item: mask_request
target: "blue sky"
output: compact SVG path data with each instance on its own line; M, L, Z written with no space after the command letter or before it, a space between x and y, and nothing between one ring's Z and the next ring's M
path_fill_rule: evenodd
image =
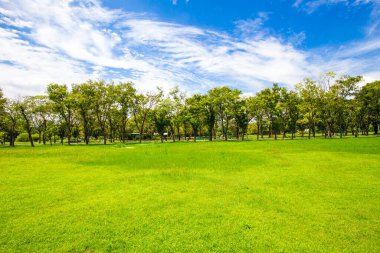
M380 78L380 0L317 0L313 1L291 0L265 1L227 0L211 1L189 0L103 0L64 1L58 0L1 0L0 8L0 86L8 96L14 97L44 93L47 84L52 82L69 84L82 82L88 79L101 79L118 81L133 81L138 89L145 91L160 86L167 90L177 85L189 93L202 92L215 86L227 85L241 89L251 95L274 82L290 88L305 77L319 79L322 73L333 70L339 74L363 75L368 82Z

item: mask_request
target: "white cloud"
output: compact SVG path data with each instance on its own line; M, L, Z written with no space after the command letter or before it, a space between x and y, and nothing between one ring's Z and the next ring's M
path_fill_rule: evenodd
M269 14L265 12L258 12L256 19L239 20L235 22L235 23L237 30L245 36L255 36L262 35L263 27L264 23L269 19Z
M378 9L380 2L379 0L317 0L307 1L299 0L295 0L293 4L293 7L298 8L310 14L314 12L319 8L323 6L330 6L340 4L342 4L349 7L355 7L357 6L370 4L372 5L374 9ZM372 16L376 15L374 12Z
M242 89L246 92L254 92L273 82L280 82L290 87L306 76L318 75L322 72L333 70L343 73L366 74L373 79L380 75L374 66L379 65L378 53L366 58L360 57L379 49L380 45L376 39L359 42L340 48L322 48L311 51L298 50L295 46L304 39L305 33L296 34L287 41L264 32L263 23L269 18L267 13L259 13L256 19L236 22L236 27L242 32L237 36L218 31L158 21L147 16L108 9L95 0L71 1L47 0L16 0L0 2L0 73L0 82L8 96L35 94L43 92L47 84L52 82L67 83L81 82L90 78L98 78L133 81L140 90L151 90L158 86L168 89L177 85L190 92L202 92L216 85L230 85Z
M86 80L87 78L92 77L91 73L86 73L84 64L65 58L53 50L43 47L32 45L26 41L22 40L16 32L6 30L0 27L0 70L3 75L0 75L0 83L5 86L4 88L6 92L13 96L20 94L32 94L43 92L46 84L59 81L65 83L69 83Z
M177 5L178 1L179 0L172 0L172 3L173 5ZM185 2L187 5L190 1L191 0L185 0Z

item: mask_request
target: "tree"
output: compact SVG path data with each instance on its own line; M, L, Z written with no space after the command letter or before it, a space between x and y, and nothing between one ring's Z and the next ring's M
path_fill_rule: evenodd
M222 132L224 137L225 141L227 141L228 137L229 122L233 119L233 110L234 112L233 106L239 98L241 91L235 89L233 90L228 87L224 86L222 87L218 87L213 89L208 92L209 97L215 106L215 110L218 115L221 125Z
M291 138L294 140L297 127L297 122L300 117L300 113L299 108L300 98L299 98L297 93L293 91L290 91L288 94L286 102L287 110L288 108L289 120L288 126L291 133Z
M362 76L342 76L337 78L335 72L324 73L318 82L308 78L297 84L294 90L289 91L275 83L271 87L265 88L252 97L242 97L242 91L225 86L212 88L204 94L196 94L188 98L177 86L165 94L160 88L157 92L137 93L132 83L122 83L116 84L90 80L84 83L72 85L72 91L65 85L49 84L47 88L48 96L30 96L19 102L5 99L0 88L0 131L3 142L10 140L11 147L19 130L23 127L28 134L28 138L37 131L39 135L38 141L46 145L46 140L58 137L63 141L67 136L69 145L72 137L79 138L84 135L85 143L89 144L90 138L103 138L104 144L120 139L125 143L127 128L138 132L140 143L144 134L154 135L158 131L163 141L163 132L168 132L173 141L180 140L183 133L187 136L192 135L195 141L197 136L207 133L211 142L218 134L226 141L231 134L238 140L243 138L250 124L250 133L257 133L257 139L268 133L268 137L276 139L279 133L285 138L291 132L291 139L295 138L298 129L303 136L308 131L308 138L315 137L317 132L324 133L325 138L334 136L339 132L341 138L350 132L355 136L367 134L372 130L378 135L380 120L380 81L369 83L359 89L359 85L362 80Z
M309 128L308 133L309 140L311 136L311 132L313 133L313 137L315 137L315 133L316 129L315 129L318 113L319 112L318 107L318 100L320 92L320 87L316 85L315 81L309 78L305 78L302 82L296 85L296 89L301 97L300 105L300 109L306 120Z
M19 111L17 107L17 103L15 101L7 99L5 102L4 109L4 114L3 123L4 127L8 133L8 134L10 138L10 146L13 147L15 146L15 142L17 130L18 123L20 119L20 116Z
M132 109L132 113L136 128L138 129L139 133L139 143L143 142L142 141L142 136L144 132L145 126L147 119L149 113L152 109L157 101L162 97L162 91L160 90L159 89L157 93L147 93L146 95L142 94L136 94L133 98Z
M286 88L280 88L280 97L275 109L276 109L277 117L277 125L278 123L279 134L282 130L283 136L283 140L286 136L286 133L288 129L289 119L290 118L288 105L289 95Z
M181 138L180 127L183 122L183 109L185 105L186 94L183 92L181 92L178 86L175 86L169 93L169 98L168 96L169 101L167 101L167 106L169 109L168 116L170 120L169 124L172 135L172 139L174 143L175 141L175 132L177 131L178 140L182 139Z
M245 99L239 98L234 101L232 106L233 114L235 122L236 139L239 140L240 136L242 140L244 140L244 136L247 130L250 119L249 118L248 110L247 105L247 100Z
M110 115L110 111L113 103L114 103L113 95L113 88L114 88L112 84L107 84L103 81L97 81L92 84L94 88L94 112L96 116L97 122L103 135L103 143L105 144L107 143L108 131L109 130L108 123Z
M5 112L6 98L4 97L2 89L0 87L0 131L5 130L5 120L6 116ZM6 134L2 132L2 138L1 138L3 143L5 143Z
M322 90L326 91L330 90L337 76L335 72L330 71L330 72L323 73L320 77L318 83L319 81L319 85Z
M263 97L260 92L256 96L248 98L247 103L250 118L254 120L257 126L257 140L259 140L259 136L264 134L263 133L263 127L265 112L265 102Z
M374 129L374 134L378 134L379 133L380 111L380 81L373 81L375 82L368 83L364 86L362 88L359 93L357 97L361 105L362 109L362 113L367 115L367 122L364 123L368 125L371 121ZM368 129L368 126L366 131L368 135Z
M51 118L52 112L52 104L48 97L43 95L38 95L36 96L31 96L27 98L29 102L28 106L31 107L32 120L33 124L39 135L39 143L41 143L41 140L44 145L46 144L46 133L49 119Z
M0 87L0 117L4 117L5 113L5 109L6 99L4 96L2 89ZM1 120L0 122L1 124Z
M81 84L77 84L73 85L72 91L72 95L76 111L79 113L81 119L83 130L85 142L88 146L92 127L95 123L94 110L95 88L91 80Z
M280 102L281 96L281 90L284 88L280 88L277 83L274 83L272 87L271 88L267 88L263 90L258 94L262 99L265 112L265 115L268 121L269 128L268 135L270 139L274 132L275 138L276 139L277 139L277 135L280 127L280 123L279 119L281 112L281 108L278 106Z
M194 142L195 142L201 128L202 123L203 119L203 106L202 101L203 103L203 98L200 94L196 94L191 97L186 99L186 111L185 116L187 121L190 124L193 131Z
M349 110L347 110L350 106L351 99L355 96L358 91L358 87L357 84L362 81L362 76L350 77L352 76L344 76L339 79L336 82L332 87L331 85L331 91L334 95L334 100L335 104L334 106L336 111L337 121L339 127L340 133L340 138L344 137L343 136L343 132L348 130L348 124L346 121L348 117Z
M209 141L212 141L213 136L213 132L215 124L216 117L215 106L214 102L212 97L209 96L209 94L207 95L203 95L201 100L202 110L205 117L204 117L207 128L209 135Z
M319 118L321 122L324 133L325 138L329 137L331 138L334 133L334 128L336 116L335 115L336 111L335 109L334 100L335 94L331 91L331 87L334 83L337 75L333 72L327 72L322 74L318 82L320 87L318 96L317 105L319 112Z
M136 91L132 83L119 83L119 84L115 86L115 97L120 107L121 119L121 138L124 144L126 137L126 126L132 109L134 97Z
M71 140L72 122L74 110L74 102L73 98L66 85L53 84L49 84L47 90L49 98L54 103L53 108L60 116L63 119L68 140L68 144L70 145ZM62 143L63 145L63 139L61 139Z
M171 121L169 114L170 114L171 106L170 108L171 103L170 99L166 98L166 99L159 101L155 107L151 112L151 116L153 120L155 126L155 130L159 133L161 141L162 143L164 139L164 133L166 132L166 128L171 125L170 124L170 119Z
M27 131L29 140L32 147L34 147L34 142L32 137L33 123L33 110L32 101L31 99L27 97L22 101L17 102L17 104L16 106L20 113L23 119L25 130Z

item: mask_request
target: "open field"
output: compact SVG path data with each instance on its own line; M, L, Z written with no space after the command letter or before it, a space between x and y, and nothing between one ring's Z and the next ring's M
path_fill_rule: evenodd
M49 146L0 148L0 252L211 252L380 252L380 137L351 139L275 141L177 143L131 145Z

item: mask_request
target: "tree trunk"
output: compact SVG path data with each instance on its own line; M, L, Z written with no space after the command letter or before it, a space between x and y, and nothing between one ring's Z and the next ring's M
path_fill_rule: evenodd
M11 129L11 133L10 146L13 147L15 146L15 135L14 133L15 129L15 125L12 125Z
M172 136L172 141L175 142L176 141L175 138L175 129L170 123L170 128Z
M187 128L185 124L184 127L184 137L186 141L187 135Z
M209 137L209 141L212 141L213 137L213 126L214 124L211 125L211 124L208 125Z
M122 123L122 142L125 143L126 128L126 121L125 116L123 116Z
M357 138L359 133L359 126L356 126L355 133L355 138Z
M68 144L71 145L71 113L70 109L68 115L67 128ZM62 143L63 145L63 142Z
M374 130L374 134L377 135L379 130L379 124L376 120L373 124Z
M44 145L46 145L46 135L44 130L42 138L43 144Z
M236 140L239 140L239 127L237 123L235 121L235 127L236 133L235 134Z
M257 124L257 140L259 140L260 132L260 128L261 128L259 124Z
M31 129L29 120L26 114L25 109L26 108L22 107L21 106L20 111L25 121L26 125L26 129L28 133L29 140L32 147L34 147L34 144L32 136L32 129Z
M218 139L217 138L217 124L215 121L215 127L214 125L213 132L214 140Z
M225 128L224 122L223 115L221 117L221 121L222 131L223 137L225 140L226 142L227 140Z
M272 123L270 123L269 128L268 134L268 138L271 138L272 134Z
M69 130L68 132L68 136L67 134L68 138L68 144L71 145L71 135Z
M142 131L139 131L139 143L142 143Z
M228 128L229 122L227 119L226 122L225 128L224 131L225 129L224 137L225 141L228 141Z
M89 135L86 129L85 134L85 142L87 146L89 143Z

